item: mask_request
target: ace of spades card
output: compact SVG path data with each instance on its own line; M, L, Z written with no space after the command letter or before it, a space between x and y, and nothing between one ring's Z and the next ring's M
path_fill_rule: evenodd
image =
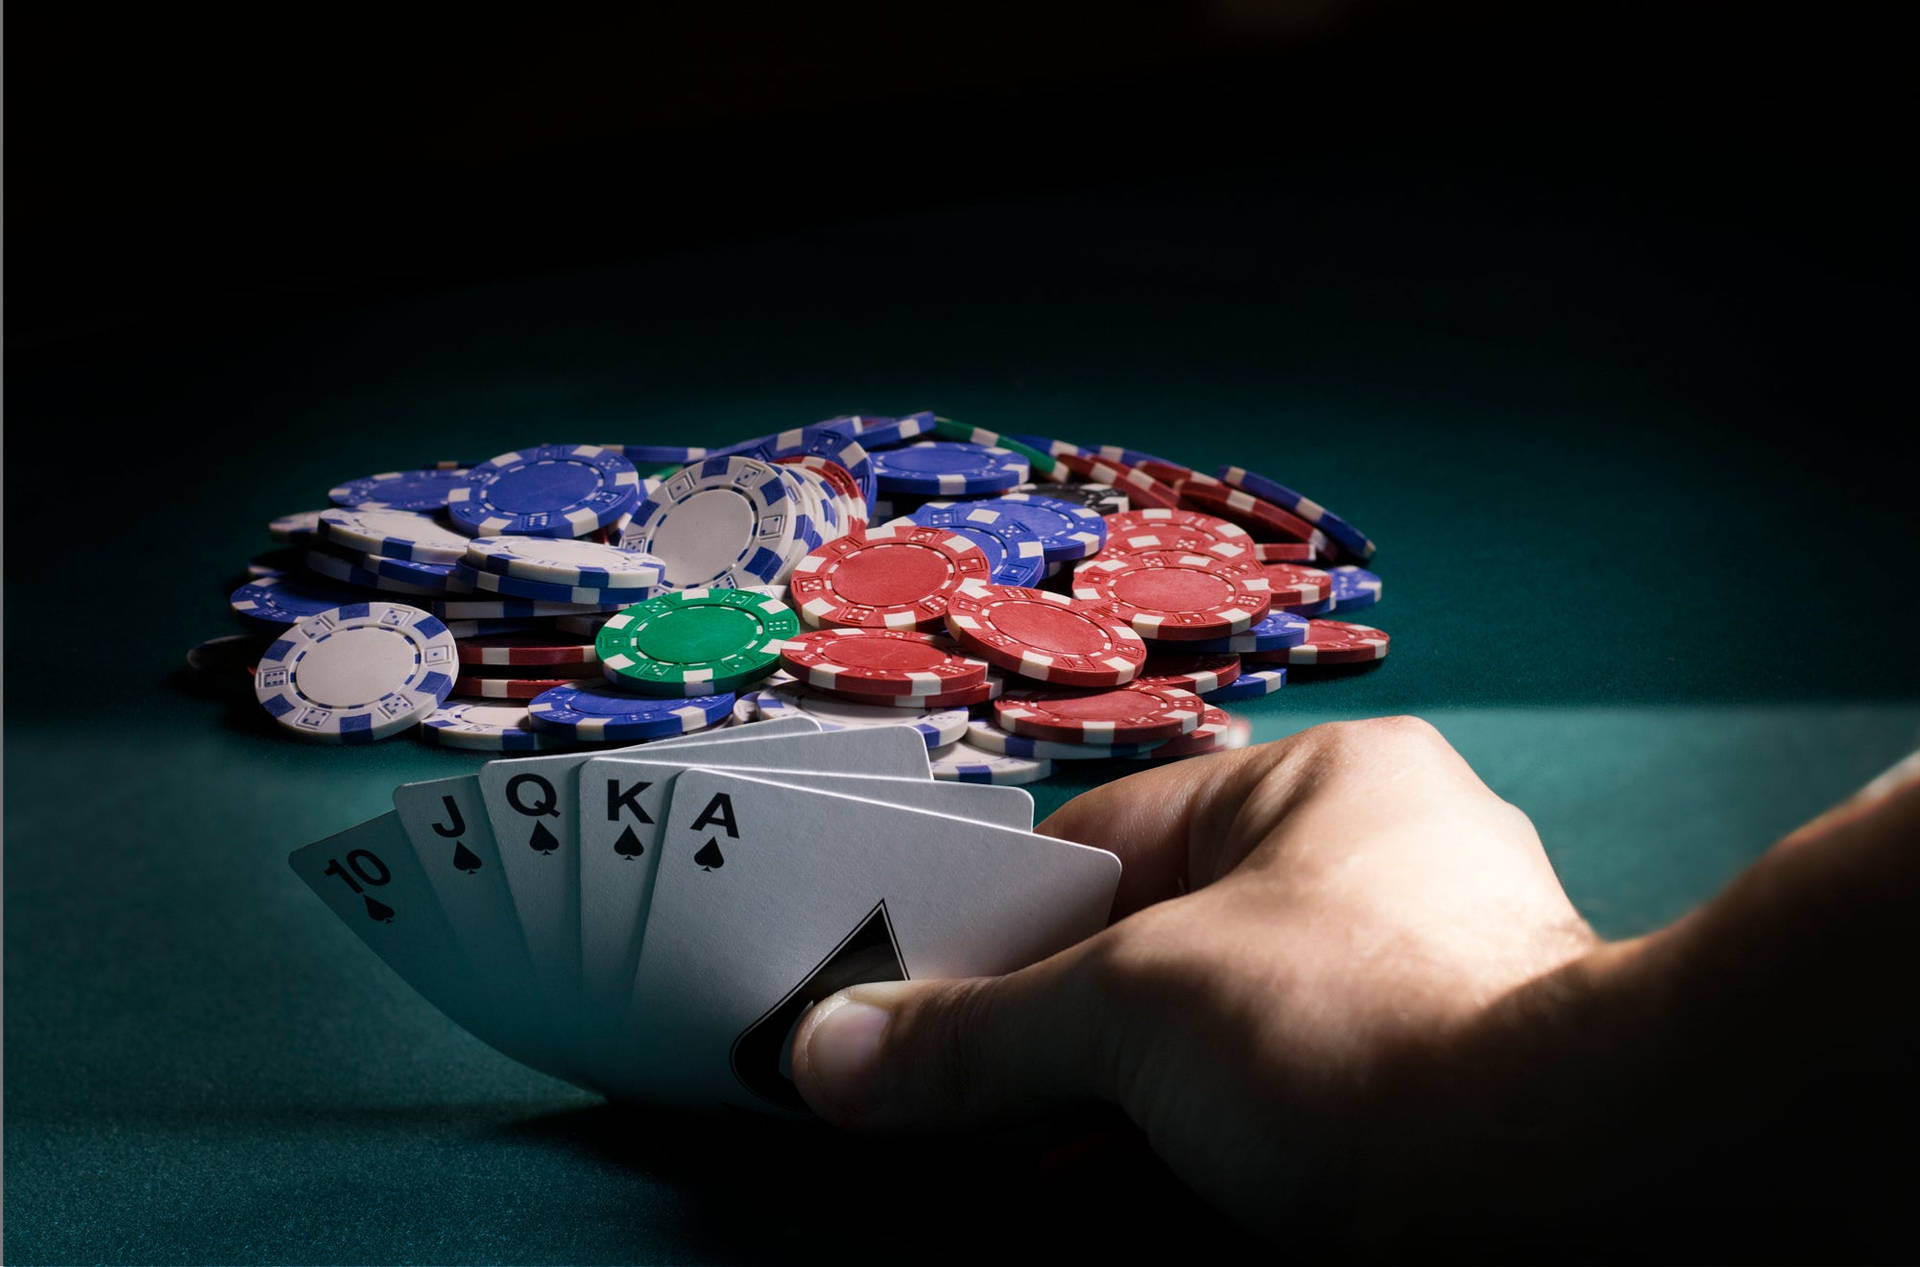
M685 1103L724 1103L772 1111L799 1109L786 1066L793 1029L808 1006L839 988L862 981L1003 973L1036 961L1098 931L1106 923L1120 871L1119 859L1104 851L1028 832L716 770L688 769L674 776L658 865L615 1077L604 1089L618 1098Z

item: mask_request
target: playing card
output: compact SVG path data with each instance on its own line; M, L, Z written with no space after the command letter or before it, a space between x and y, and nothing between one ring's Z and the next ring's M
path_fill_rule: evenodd
M590 1014L608 1017L617 1030L632 990L671 776L688 766L755 771L784 786L809 786L1022 830L1032 825L1033 801L1023 789L938 782L928 779L820 772L822 765L834 769L911 768L926 752L919 735L903 727L831 732L748 746L710 745L693 752L601 757L580 767L582 987Z
M565 1037L572 1009L557 1011L538 988L485 809L481 802L477 774L406 784L394 790L393 803L412 850L498 1024L520 1036L523 1048L545 1054L531 1064L580 1082L573 1045Z
M288 859L293 870L371 950L423 997L468 1032L511 1057L538 1068L547 1068L548 1051L532 1045L496 1004L439 907L433 888L414 855L397 814L389 813L294 851Z
M579 866L575 818L578 767L596 753L578 752L548 756L490 761L478 773L481 800L494 835L518 923L541 991L550 999L578 999L581 967ZM706 732L620 749L629 753L654 752L709 743L733 732ZM749 727L759 741L795 734L819 732L818 723L809 718L797 718L798 726L775 721ZM744 730L728 742L746 738Z
M674 776L620 1063L603 1081L603 1090L627 1098L793 1110L801 1104L784 1071L792 1030L809 1005L832 991L860 981L1003 973L1038 960L1099 930L1107 919L1120 870L1119 859L1104 851L1033 834L814 790L800 790L742 774L691 768Z

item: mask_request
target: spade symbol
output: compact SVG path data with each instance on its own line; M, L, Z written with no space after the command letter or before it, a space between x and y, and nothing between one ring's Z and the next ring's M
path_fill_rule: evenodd
M557 849L559 842L543 823L536 823L529 839L529 844L532 849L542 854L549 854Z
M644 845L640 842L631 826L624 829L614 845L615 852L624 859L631 859L639 857L644 853Z
M732 1046L730 1061L735 1076L750 1092L786 1109L803 1110L804 1104L791 1082L787 1058L794 1030L807 1009L824 997L856 983L908 979L883 900L782 1000L740 1034Z
M705 871L712 871L725 865L724 856L717 843L717 838L710 837L708 841L694 856L694 861Z
M393 909L369 895L364 895L364 900L370 918L381 923L391 923L396 916Z
M456 842L456 847L453 858L453 864L456 869L464 873L471 874L479 870L482 866L482 860L470 850L461 842Z

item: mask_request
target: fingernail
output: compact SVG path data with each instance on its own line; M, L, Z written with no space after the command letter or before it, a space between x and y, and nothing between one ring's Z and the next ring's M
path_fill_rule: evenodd
M891 1014L884 1008L854 1000L843 992L823 1001L812 1022L805 1046L807 1073L805 1082L844 1113L856 1111L872 1098L872 1080L880 1062L883 1036Z

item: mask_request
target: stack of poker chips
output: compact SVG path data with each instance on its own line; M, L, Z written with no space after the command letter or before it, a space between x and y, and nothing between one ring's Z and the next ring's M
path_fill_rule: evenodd
M194 671L235 681L249 671L254 696L285 732L331 742L369 742L412 731L443 745L499 752L632 743L799 713L832 727L907 723L924 735L940 778L1017 783L1047 777L1062 760L1174 758L1244 745L1250 728L1218 705L1272 694L1300 669L1371 662L1386 655L1386 633L1332 617L1370 606L1381 597L1371 541L1325 507L1258 473L1229 465L1212 477L1150 454L983 430L924 413L895 418L847 416L713 450L667 445L541 445L467 467L452 463L355 479L330 490L331 508L281 517L268 530L285 547L256 559L230 603L254 634L210 640L188 654Z

